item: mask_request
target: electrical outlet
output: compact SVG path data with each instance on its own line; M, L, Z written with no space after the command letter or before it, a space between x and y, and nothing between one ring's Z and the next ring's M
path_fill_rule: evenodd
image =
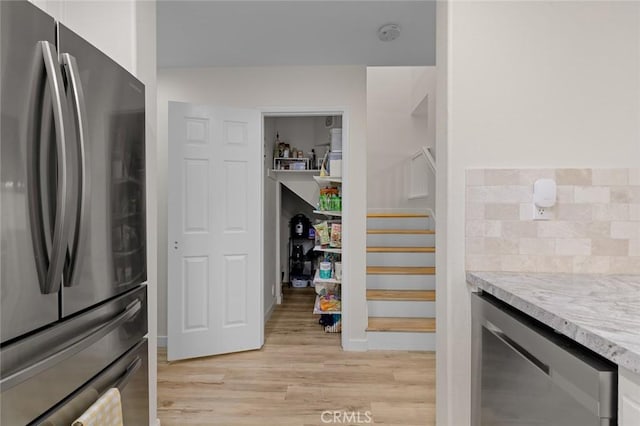
M275 297L275 284L272 284L271 290L272 296L273 297Z
M553 219L553 212L551 208L537 207L539 206L533 205L534 212L533 213L533 220L549 220Z

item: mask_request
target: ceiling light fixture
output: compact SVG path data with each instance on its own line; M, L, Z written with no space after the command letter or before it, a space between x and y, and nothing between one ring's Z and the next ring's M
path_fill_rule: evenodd
M400 26L396 24L386 24L378 29L378 38L382 41L392 41L398 38L400 34Z

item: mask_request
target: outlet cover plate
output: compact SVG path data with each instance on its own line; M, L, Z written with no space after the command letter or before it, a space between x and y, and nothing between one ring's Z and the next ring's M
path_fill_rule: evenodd
M534 204L533 207L533 219L534 221L545 220L549 220L553 219L553 213L552 208L546 207L539 207Z

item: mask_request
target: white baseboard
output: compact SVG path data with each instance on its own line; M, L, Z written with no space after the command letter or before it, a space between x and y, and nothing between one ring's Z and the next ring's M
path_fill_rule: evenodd
M167 336L157 336L157 347L166 348L167 346Z
M276 306L276 301L274 297L273 302L267 312L265 312L264 322L265 326L267 322L268 322L272 315Z
M367 339L350 339L346 341L346 345L343 345L343 350L346 351L363 352L368 350L368 344Z
M436 333L422 333L400 332L368 332L368 349L373 350L386 350L419 351L436 351Z

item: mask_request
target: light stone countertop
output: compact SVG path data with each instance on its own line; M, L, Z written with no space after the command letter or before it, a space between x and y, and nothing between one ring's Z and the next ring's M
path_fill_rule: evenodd
M640 275L555 274L541 273L467 272L467 282L474 288L479 288L545 324L618 365L636 373L640 373Z

